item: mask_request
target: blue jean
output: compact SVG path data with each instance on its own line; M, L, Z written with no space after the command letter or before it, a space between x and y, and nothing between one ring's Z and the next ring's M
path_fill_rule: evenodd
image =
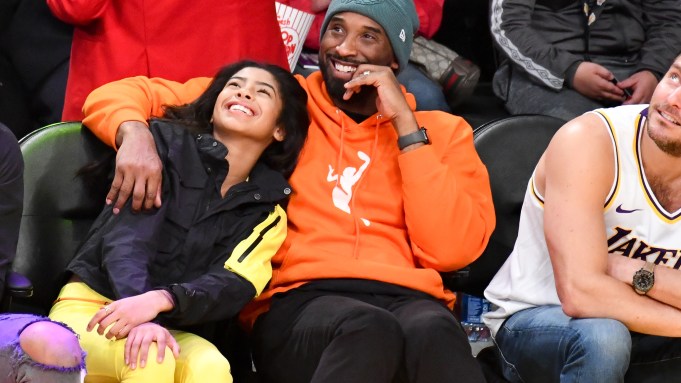
M416 111L427 111L438 110L450 113L451 110L443 92L442 87L422 72L414 64L409 64L397 77L398 81L406 88L408 92L413 94L416 100Z
M518 312L507 319L496 335L495 340L501 351L504 377L512 382L530 383L535 382L597 382L601 383L620 382L677 382L681 374L681 339L652 336L630 332L621 322L610 319L574 319L564 314L560 306L541 306Z

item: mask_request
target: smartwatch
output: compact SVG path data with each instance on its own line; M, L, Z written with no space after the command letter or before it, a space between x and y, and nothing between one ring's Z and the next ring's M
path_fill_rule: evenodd
M636 292L640 295L644 295L651 290L654 284L654 270L655 264L650 262L646 261L643 267L635 273L633 277L632 286Z
M408 146L418 143L430 144L430 141L428 137L426 129L423 126L416 131L398 138L398 146L401 151Z

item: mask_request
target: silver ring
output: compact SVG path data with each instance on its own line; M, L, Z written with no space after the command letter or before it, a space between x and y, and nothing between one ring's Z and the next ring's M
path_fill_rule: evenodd
M364 76L368 76L371 72L368 70L365 71L361 74Z
M104 306L101 308L105 311L106 315L108 315L112 312L109 310L111 310L109 306Z

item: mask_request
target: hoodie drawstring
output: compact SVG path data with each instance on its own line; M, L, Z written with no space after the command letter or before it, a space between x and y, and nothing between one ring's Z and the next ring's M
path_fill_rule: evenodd
M355 190L352 195L350 203L350 210L353 216L355 227L355 243L353 249L353 258L357 259L359 255L360 227L361 217L358 217L355 212L355 203L356 197L360 190L360 186L366 175L370 170L376 157L378 140L379 125L380 114L376 118L376 123L374 131L374 140L371 151L369 154L370 161L367 167L355 186ZM341 139L342 141L342 134Z

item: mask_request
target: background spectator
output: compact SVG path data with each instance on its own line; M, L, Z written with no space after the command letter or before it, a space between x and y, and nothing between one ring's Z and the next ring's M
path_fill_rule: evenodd
M491 30L496 43L503 53L504 59L494 77L494 92L504 100L507 110L512 114L535 113L550 115L567 120L595 108L625 104L648 103L658 81L681 49L681 0L638 1L622 0L549 0L545 1L525 0L493 0L491 4Z
M15 257L19 233L19 229L23 207L23 159L16 138L6 126L0 123L0 300L2 299L5 286L6 276Z
M65 22L75 26L70 70L62 120L82 120L81 110L85 97L95 88L113 80L140 75L183 81L196 76L211 76L224 65L243 59L251 59L279 65L288 69L286 56L273 0L244 1L230 0L214 0L190 2L179 0L161 0L152 2L139 0L46 0L54 15Z
M681 273L678 269L681 243L681 172L681 135L678 128L681 112L681 59L680 55L654 91L650 104L620 106L588 112L570 121L557 132L537 165L526 191L520 218L518 236L513 251L485 290L485 295L496 308L484 315L502 355L500 359L505 377L514 383L607 382L675 382L681 374Z
M44 0L2 0L0 4L0 120L12 130L18 139L37 128L59 121L63 107L71 45L72 27L61 22L52 15Z

